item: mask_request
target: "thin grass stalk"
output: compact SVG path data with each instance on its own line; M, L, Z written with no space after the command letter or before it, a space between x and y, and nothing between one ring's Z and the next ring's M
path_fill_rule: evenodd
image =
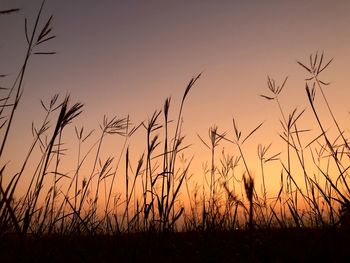
M181 101L180 107L176 123L176 127L173 142L170 159L169 168L168 184L167 188L166 209L167 213L163 216L166 220L167 221L169 210L169 195L171 187L173 189L172 193L174 196L174 184L175 166L177 153L177 149L181 140L181 134L180 129L181 125L180 125L182 113L184 105L184 103L189 92L200 77L201 73L195 77L191 79L187 86ZM172 212L174 216L174 209Z
M10 200L11 200L15 192L20 179L21 178L29 160L37 144L40 140L40 136L48 129L48 120L49 116L53 109L54 104L57 100L57 96L55 95L51 101L50 106L47 110L47 113L45 117L39 130L37 131L34 127L33 125L32 129L33 135L35 138L31 145L19 172L15 182L11 190L11 192L9 196ZM28 189L30 189L33 182L34 177L33 176L29 185ZM28 194L28 191L23 199L23 205L25 202L26 198ZM23 209L20 209L19 216L21 216Z
M126 166L125 179L126 203L126 217L127 231L129 234L130 229L129 228L129 201L128 203L129 197L129 173L128 175L129 167L129 148L127 148L126 153L125 162L126 160Z
M51 209L51 213L49 231L49 235L51 231L53 226L53 219L55 207L56 193L57 178L58 168L60 160L59 155L60 157L60 151L62 136L62 130L59 132L58 139L56 154L56 160L54 174L53 189L52 194Z
M6 130L3 139L1 143L0 152L0 159L2 156L3 152L12 123L16 108L17 108L22 92L22 86L24 77L27 67L29 59L32 53L32 51L34 44L34 38L36 34L41 16L42 11L45 3L45 0L43 0L37 15L35 23L28 45L23 65L20 72L19 82L16 91L14 103L8 120Z
M339 178L341 178L346 188L348 193L350 193L350 189L347 183L343 173L340 166L339 161L337 157L336 153L333 148L323 127L320 120L315 108L313 101L314 97L314 91L311 91L307 84L306 85L306 90L309 101L310 104L315 117L320 128L322 132L322 134L330 151L331 151L332 155L338 170L340 174L339 173Z
M100 152L102 145L103 139L105 135L106 131L103 129L99 140L93 166L86 186L83 192L82 191L82 196L80 202L78 210L79 212L77 213L80 213L83 206L89 186L92 187L91 184L92 179L93 179L97 163Z
M105 211L107 212L109 208L110 201L112 193L112 191L115 180L121 159L125 150L127 143L132 134L137 130L139 126L135 128L129 133L130 120L128 115L126 119L126 124L125 131L126 135L125 138L120 154L114 171L112 175L111 185L110 186L107 199Z
M161 193L161 199L159 213L159 218L160 216L162 226L161 227L164 232L166 225L166 223L165 225L163 214L164 216L165 202L166 195L168 195L168 192L165 192L166 182L170 176L169 168L168 147L168 117L170 105L171 97L167 98L165 102L163 111L164 113L164 133L165 131L164 138L164 145L163 166L162 184Z

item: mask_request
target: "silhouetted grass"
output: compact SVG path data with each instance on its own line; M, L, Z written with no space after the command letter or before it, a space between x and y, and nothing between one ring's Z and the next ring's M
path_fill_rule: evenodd
M147 119L140 123L133 124L129 117L104 117L99 131L85 131L84 127L74 128L78 142L77 162L74 172L67 173L62 165L67 147L64 143L65 132L83 112L83 104L71 102L69 96L62 98L55 94L47 103L41 102L45 114L41 125L32 127L33 141L24 160L15 174L9 173L5 163L4 150L8 144L17 108L21 100L25 75L32 55L50 55L55 53L39 50L40 45L53 39L52 30L52 15L42 25L44 0L36 17L33 29L29 29L25 18L25 36L27 40L27 49L23 64L12 86L1 99L0 113L2 137L0 142L0 223L1 251L8 250L3 260L28 260L32 259L62 261L71 256L74 261L97 261L113 259L142 260L144 254L156 260L178 261L178 257L200 261L223 260L231 261L280 260L284 252L290 256L291 261L312 260L325 256L331 259L341 258L347 254L330 242L339 239L349 243L346 233L350 224L350 189L348 185L349 147L346 135L337 121L322 87L331 85L319 79L320 75L331 63L332 59L325 62L324 53L311 55L309 64L297 63L311 75L306 78L306 91L309 107L302 110L295 109L287 115L279 96L286 89L288 77L279 85L270 77L266 80L270 95L261 95L264 99L276 103L280 116L281 130L278 137L285 143L285 148L277 153L270 153L271 144L264 146L258 143L257 150L262 182L258 185L251 171L254 164L247 162L245 145L264 124L259 124L245 135L238 127L237 119L233 119L232 131L221 132L218 126L214 125L209 130L209 142L198 133L200 140L210 153L210 165L204 165L203 184L196 182L195 187L191 188L190 166L193 158L186 159L186 149L191 146L186 144L182 129L183 111L191 90L197 85L201 74L194 76L186 86L175 120L171 120L171 98L166 99L162 109L157 110ZM327 131L314 101L319 92L337 130L334 138ZM319 135L303 144L309 129L299 128L300 121L306 111L311 111L318 125ZM130 143L135 133L144 133L146 148L137 161L131 159ZM277 193L268 192L269 177L264 173L266 164L275 165L279 169L280 187ZM117 136L122 139L121 153L103 157L106 136ZM25 175L29 180L23 193L18 190L18 185ZM115 187L122 180L126 186L122 193L116 192ZM96 258L88 258L90 245L96 250ZM218 154L222 143L229 143L230 147ZM311 254L307 246L324 251ZM2 10L0 14L10 14L19 10ZM243 166L245 173L237 173L237 166ZM61 255L62 245L70 249ZM140 251L140 256L132 252L135 247ZM97 140L90 142L94 134L98 134ZM303 176L302 184L297 180L297 176ZM313 238L320 238L320 242L312 243ZM47 247L43 253L39 246ZM180 197L185 191L188 197ZM189 206L183 205L186 198Z

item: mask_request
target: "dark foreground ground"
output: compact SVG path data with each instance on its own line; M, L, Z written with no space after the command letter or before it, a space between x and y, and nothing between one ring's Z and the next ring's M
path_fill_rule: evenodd
M196 232L169 234L134 234L117 236L75 237L56 237L28 238L22 242L16 237L1 237L0 242L0 262L123 262L249 262L350 262L350 232L337 229L318 230L306 229L286 229L282 230L265 230L250 232L245 231L200 233Z

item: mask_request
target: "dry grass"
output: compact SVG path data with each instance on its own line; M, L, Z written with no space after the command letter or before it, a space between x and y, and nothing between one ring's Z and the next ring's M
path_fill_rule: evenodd
M78 157L75 171L69 175L61 164L65 157L64 133L83 112L83 105L79 103L71 104L69 95L62 99L56 94L48 103L41 102L45 115L41 125L32 127L33 141L18 172L11 175L3 164L0 170L0 237L16 235L22 240L26 238L49 237L112 235L127 233L164 233L186 231L191 239L191 233L201 234L228 230L239 233L245 229L271 231L299 228L306 229L344 229L349 226L350 190L348 185L349 147L346 136L332 111L323 87L330 84L320 80L320 75L330 64L332 60L325 62L324 53L310 56L309 65L297 62L310 75L306 79L306 94L310 107L300 111L296 109L287 115L279 97L287 85L287 77L280 86L269 76L266 84L271 95L260 95L265 99L275 103L281 115L281 130L279 137L285 144L285 152L270 153L270 146L258 145L258 157L261 170L261 185L257 185L244 152L245 143L263 126L262 122L244 136L238 125L234 118L232 132L223 132L215 125L209 129L209 142L199 134L199 139L211 154L210 165L204 167L204 184L196 183L194 189L190 188L191 177L189 171L192 159L185 159L187 147L181 128L184 108L191 90L197 83L201 74L194 76L186 86L175 121L170 119L171 99L167 98L162 109L156 111L145 121L133 125L129 117L104 117L99 131L86 132L84 128L75 128L78 144ZM1 100L0 112L2 137L0 143L0 158L4 162L4 153L23 90L23 81L32 55L50 55L55 53L40 50L40 45L53 39L52 30L52 16L42 24L43 1L31 31L25 19L25 31L28 47L22 67L12 86ZM303 146L301 138L309 131L299 127L299 122L306 111L311 111L318 125L319 135ZM314 101L319 92L337 130L337 135L333 137L327 133ZM265 177L265 167L267 163L275 165L280 169L280 187L278 193L268 193L267 187L269 179ZM138 160L131 160L129 144L136 132L144 132L146 140L146 149ZM102 157L106 136L119 136L123 141L119 156ZM31 179L24 194L19 196L18 184L24 176ZM37 150L41 155L36 159L34 173L29 175L28 163ZM114 191L120 177L124 179L125 189L121 194ZM228 152L218 152L222 143L228 143L233 148ZM99 133L97 140L89 145L85 154L82 149L96 133ZM181 192L186 192L190 206L184 207ZM93 159L89 172L81 171L89 159ZM240 164L246 171L240 175L236 170ZM296 179L301 170L304 179L301 183ZM0 12L6 14L19 11L15 9ZM174 244L182 246L178 239ZM246 238L241 233L237 238ZM123 162L124 171L119 169Z

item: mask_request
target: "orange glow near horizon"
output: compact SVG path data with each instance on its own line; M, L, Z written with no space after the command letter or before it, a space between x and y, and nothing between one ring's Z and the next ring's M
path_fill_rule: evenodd
M119 1L66 1L53 0L47 2L44 13L46 19L53 12L53 33L57 37L42 47L43 51L56 51L54 56L32 56L29 62L29 68L24 78L24 92L15 117L2 165L7 164L8 179L19 171L32 141L31 124L39 125L44 116L40 100L47 102L54 94L59 93L61 99L69 92L74 103L78 101L84 103L84 112L68 126L63 135L64 146L68 149L66 156L62 156L61 172L70 177L74 175L78 159L78 145L73 127L84 127L86 133L96 130L81 148L82 157L100 136L100 126L104 116L122 118L128 116L135 126L149 119L155 110L162 110L165 99L171 95L170 120L176 120L183 93L189 80L202 71L201 76L186 98L183 113L182 134L186 136L183 145L192 145L183 152L187 162L193 158L189 174L193 174L189 183L190 191L197 185L202 189L208 187L204 177L203 164L208 163L210 168L211 153L196 135L208 142L208 129L214 125L232 141L235 135L232 119L236 120L243 138L263 121L263 125L241 146L249 168L254 175L257 194L261 194L262 178L260 162L257 153L258 145L271 146L266 156L270 157L281 152L280 159L265 163L264 170L268 197L275 197L280 189L281 163L287 165L287 145L279 136L282 132L281 122L282 118L275 100L268 101L259 95L270 95L266 83L269 75L280 85L287 75L289 79L279 97L285 117L295 109L305 112L297 123L299 130L309 130L299 136L304 147L321 133L310 107L305 89L305 79L309 75L296 61L308 64L309 55L324 52L326 60L335 59L322 74L321 79L332 84L324 88L328 100L346 138L349 134L349 110L348 99L350 95L348 71L350 58L350 35L346 33L350 27L349 1L283 1L192 1L141 1L134 3ZM24 33L24 17L28 17L32 28L40 1L4 0L0 8L21 7L20 13L10 16L0 16L0 51L1 63L0 74L8 74L1 82L0 86L9 88L13 82L24 57L25 40ZM113 191L122 195L121 199L125 199L125 151L122 152L124 139L116 135L104 137L99 161L103 163L109 157L113 157L112 171L121 158ZM130 168L135 171L138 159L146 150L146 131L141 126L126 144L130 151ZM335 126L317 89L315 103L324 127L334 141L338 135ZM220 170L221 151L236 157L240 154L236 146L223 140L215 151L216 164ZM304 188L303 172L296 154L291 154L291 160L296 182ZM91 165L94 161L95 147L80 172L79 185L91 172ZM25 191L37 161L34 157L29 160L27 175L21 180L20 189ZM322 177L314 166L308 147L305 151L308 172L317 178ZM246 169L241 159L234 171L235 178L241 180ZM182 188L180 200L188 203L186 188ZM175 133L175 122L169 124L169 134ZM239 183L236 195L246 196ZM102 184L100 201L104 202L105 188ZM154 155L161 154L164 147L161 143ZM160 129L155 133L164 138L164 130ZM331 167L332 174L337 175L335 167ZM178 161L178 169L185 165ZM158 123L163 124L162 113ZM134 175L130 172L130 185ZM34 156L40 156L36 148ZM52 116L52 129L55 120ZM101 165L97 162L97 171Z

